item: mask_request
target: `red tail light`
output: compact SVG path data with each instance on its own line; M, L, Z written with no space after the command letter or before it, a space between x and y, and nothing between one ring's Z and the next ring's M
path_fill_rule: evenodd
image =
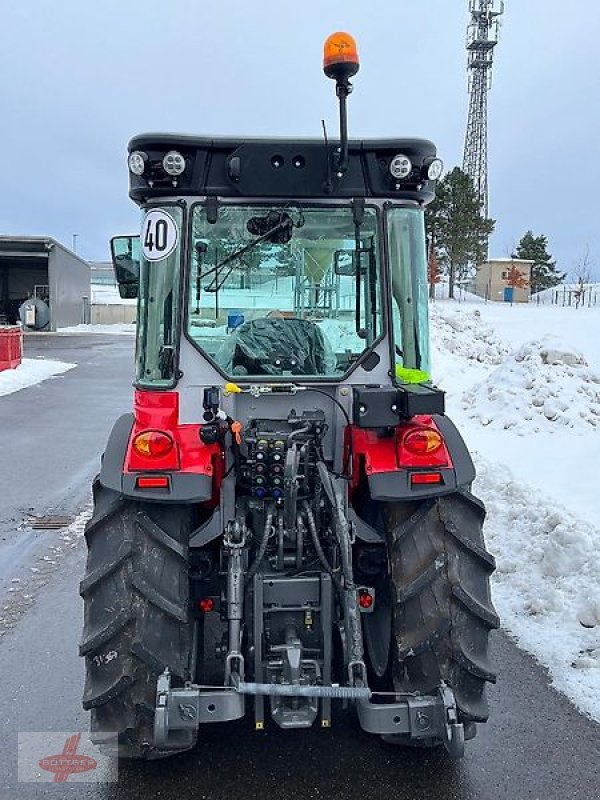
M421 485L442 484L442 476L440 472L418 472L411 475L411 485Z
M426 455L438 451L443 444L443 440L438 431L428 428L414 429L405 435L402 442L403 447L411 453L415 455Z
M141 489L169 489L169 479L167 475L157 475L155 476L139 476L136 480L136 488Z
M197 605L200 610L205 613L208 613L213 611L215 607L215 602L213 598L209 597L206 597L199 600Z
M133 440L132 445L137 454L149 458L161 458L170 453L174 446L174 442L171 436L161 431L153 430L144 431L135 436Z

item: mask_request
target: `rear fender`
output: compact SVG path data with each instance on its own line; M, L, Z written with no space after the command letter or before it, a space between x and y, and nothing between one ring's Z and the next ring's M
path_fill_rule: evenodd
M201 426L178 425L178 398L168 398L171 414L165 414L166 395L171 393L160 393L164 396L157 401L156 393L137 391L135 395L135 413L125 414L118 419L111 432L103 458L99 480L102 485L124 496L142 500L166 503L218 503L218 492L223 469L222 454L219 445L204 445L200 440L199 434ZM174 439L177 451L176 468L161 464L143 464L132 449L133 438L142 431L150 429L163 430ZM151 476L157 473L168 476L168 487L157 489L138 489L136 480L140 475Z
M476 475L473 462L462 437L453 422L446 415L433 415L429 417L415 417L406 424L411 425L417 423L436 428L444 439L446 458L428 464L422 459L412 468L399 468L398 443L406 428L402 424L381 438L372 430L363 431L354 427L351 431L353 464L352 488L356 488L361 481L366 478L371 499L382 501L412 500L445 495L470 486ZM411 478L412 473L425 471L440 473L441 483L433 485L412 485Z

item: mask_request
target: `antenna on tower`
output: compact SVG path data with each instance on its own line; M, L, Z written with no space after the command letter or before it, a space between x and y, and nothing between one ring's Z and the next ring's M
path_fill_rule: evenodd
M499 18L504 14L504 0L468 0L471 18L467 31L468 69L469 79L469 110L463 160L463 169L472 179L481 201L483 215L488 218L488 173L487 96L492 84L492 74L495 48L499 37Z

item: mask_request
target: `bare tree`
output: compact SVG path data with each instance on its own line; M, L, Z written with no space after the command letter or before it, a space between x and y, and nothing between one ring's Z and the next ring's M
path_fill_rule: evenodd
M573 281L575 285L574 295L575 297L575 307L577 308L584 305L586 291L587 291L591 282L591 277L593 266L590 254L590 249L589 244L587 244L583 256L575 263L572 272Z

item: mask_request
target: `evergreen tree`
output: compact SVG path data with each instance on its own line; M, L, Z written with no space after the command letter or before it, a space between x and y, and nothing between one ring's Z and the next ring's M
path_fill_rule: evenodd
M535 236L530 229L521 239L511 258L530 260L534 262L531 273L531 289L532 293L555 286L564 280L566 273L560 273L556 267L556 263L548 252L548 241L546 235Z
M487 241L495 226L495 221L482 216L482 205L471 177L456 167L439 182L436 191L436 198L426 209L426 224L430 247L434 248L438 260L445 267L449 277L449 297L454 298L454 288L456 280L466 277L470 265L477 265L485 259L487 254Z

